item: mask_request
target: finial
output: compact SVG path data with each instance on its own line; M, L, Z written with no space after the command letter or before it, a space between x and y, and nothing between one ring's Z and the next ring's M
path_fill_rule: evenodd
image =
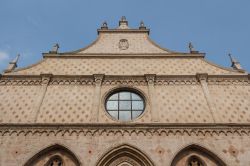
M53 49L49 52L52 53L57 53L59 48L60 48L58 43L57 43L51 48Z
M20 55L19 53L10 63L9 61L9 64L6 70L4 71L6 72L10 72L14 70L17 66L17 63L19 59Z
M230 57L231 63L231 67L232 67L237 70L242 70L242 68L240 64L236 59L232 57L231 53L229 53L228 56Z
M146 29L145 25L143 21L142 22L141 20L139 29Z
M199 53L199 52L195 50L193 45L190 41L188 45L190 53Z
M119 22L119 27L122 29L127 29L128 27L128 21L127 21L125 16L122 16Z
M124 16L122 16L121 19L121 21L126 21L126 17Z
M108 29L108 26L106 21L104 21L101 27L101 29Z

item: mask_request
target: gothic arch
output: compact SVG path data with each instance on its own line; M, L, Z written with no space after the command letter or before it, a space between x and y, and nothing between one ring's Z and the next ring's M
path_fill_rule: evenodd
M44 163L48 163L51 159L55 158L59 158L63 161L64 159L62 158L64 158L69 162L74 165L76 166L80 166L81 164L76 156L67 148L61 145L57 144L50 146L44 149L37 153L27 161L24 165L25 166L40 166L47 165Z
M121 166L131 166L154 166L153 162L141 151L138 149L132 146L125 144L119 146L114 148L108 152L103 156L102 156L100 160L98 161L97 166Z
M225 162L224 162L215 154L209 150L199 145L194 144L190 144L192 145L187 146L177 153L171 163L171 166L180 166L187 165L191 158L196 158L201 162L203 166L217 165L218 166L226 166Z

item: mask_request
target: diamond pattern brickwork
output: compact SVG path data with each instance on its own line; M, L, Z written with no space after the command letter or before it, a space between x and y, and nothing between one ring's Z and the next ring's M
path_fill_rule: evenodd
M38 116L38 121L36 122L47 123L80 123L89 122L91 117L92 102L93 96L93 87L91 86L59 86L53 85L48 87L45 97L41 106L40 114Z
M34 122L34 112L36 108L41 92L41 87L39 86L0 86L0 123L21 123Z
M152 42L148 40L148 35L144 33L114 33L109 33L107 34L101 34L97 42L93 45L84 50L79 52L80 54L83 53L132 53L168 53L168 51L164 50L153 44L152 43ZM124 39L128 41L128 49L120 49L119 45L119 41L121 40Z
M40 63L30 68L10 73L8 74L27 74L34 75L42 73L51 73L55 75L89 75L101 73L108 75L142 75L147 74L170 75L194 75L197 73L207 73L211 75L226 74L241 74L235 71L231 71L216 67L206 62L200 58L193 59L175 58L168 58L164 59L160 58L151 59L145 58L121 58L123 59L115 58L107 58L103 59L97 58L93 59L77 58L68 59L64 58L54 58L52 59L46 59Z
M157 86L156 89L156 93L158 104L157 106L159 114L160 122L173 123L213 123L212 115L208 107L205 97L201 88L201 86L197 85L190 85L186 86Z
M217 111L217 116L220 116L221 122L232 123L249 123L250 121L250 86L228 85L221 86L215 85L209 85L209 89L211 96L212 97L218 112Z

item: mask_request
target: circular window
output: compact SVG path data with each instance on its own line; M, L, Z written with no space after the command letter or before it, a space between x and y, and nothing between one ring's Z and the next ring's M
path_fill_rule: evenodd
M109 114L110 115L114 118L123 121L129 121L134 119L138 117L143 113L145 106L143 98L137 93L129 91L120 91L118 92L113 93L107 98L106 103L106 109Z

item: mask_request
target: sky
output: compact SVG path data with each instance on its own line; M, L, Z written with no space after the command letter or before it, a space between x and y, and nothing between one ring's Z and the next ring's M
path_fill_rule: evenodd
M231 53L241 64L244 69L250 72L250 0L146 0L54 0L0 0L0 74L8 65L9 61L15 58L17 54L21 54L17 67L24 67L37 62L42 59L42 53L49 51L55 43L59 43L60 47L59 52L63 52L76 50L85 47L97 38L97 30L105 20L110 28L114 28L118 26L118 22L121 16L126 16L130 27L134 28L138 28L140 21L144 21L145 25L150 29L150 38L160 45L171 50L181 52L188 52L188 43L192 42L196 50L206 53L206 58L210 61L225 67L230 67L231 63L227 53Z

